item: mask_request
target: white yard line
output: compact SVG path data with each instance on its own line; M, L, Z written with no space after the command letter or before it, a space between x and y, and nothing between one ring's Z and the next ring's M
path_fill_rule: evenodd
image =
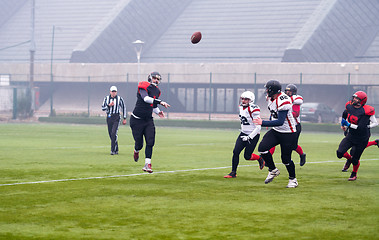
M107 176L92 177L82 178L63 179L51 180L40 181L30 182L23 182L4 184L0 184L0 187L5 186L25 185L30 184L50 183L57 182L79 181L84 180L103 179L114 178L129 177L134 176L149 175L149 173L138 173L134 174L119 175ZM230 168L230 166L226 166L224 167L206 168L192 169L180 170L164 171L154 172L153 174L175 173L182 172L202 171L207 170L213 170ZM313 164L332 163L342 163L344 162L340 160L338 161L332 161L310 162L305 163L308 164ZM375 161L379 160L379 159L364 159L360 161ZM255 165L239 165L239 167L248 167L253 166Z

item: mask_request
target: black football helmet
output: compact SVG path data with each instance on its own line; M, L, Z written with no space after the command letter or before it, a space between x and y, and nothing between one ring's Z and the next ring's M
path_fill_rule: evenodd
M285 89L285 93L289 96L296 95L297 93L297 86L294 84L288 84ZM288 91L289 93L290 91L291 95L287 94Z
M269 80L265 85L267 95L269 96L267 97L271 97L276 94L281 92L281 85L279 81L277 80Z
M148 77L148 82L149 82L154 85L155 85L152 81L153 78L159 81L160 84L161 79L161 75L157 72L153 72L149 74ZM156 85L158 85L157 83Z

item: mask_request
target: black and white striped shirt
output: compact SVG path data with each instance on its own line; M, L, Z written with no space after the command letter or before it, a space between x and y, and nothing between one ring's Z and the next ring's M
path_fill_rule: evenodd
M105 97L102 106L102 110L105 111L106 111L107 115L109 115L120 114L120 110L121 110L123 114L123 118L126 119L127 117L127 113L125 104L123 98L119 96L117 96L114 98L113 98L109 95ZM115 102L114 106L109 107L108 105L112 102L110 101L114 101Z

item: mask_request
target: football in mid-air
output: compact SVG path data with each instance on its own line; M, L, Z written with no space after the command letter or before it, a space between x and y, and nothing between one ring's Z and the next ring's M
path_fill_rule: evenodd
M201 32L194 32L191 37L191 41L193 44L197 44L201 40L202 36Z

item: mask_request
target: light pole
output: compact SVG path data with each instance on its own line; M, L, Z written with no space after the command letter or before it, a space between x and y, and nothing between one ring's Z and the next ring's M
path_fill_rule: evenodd
M32 90L34 86L34 60L36 48L35 41L35 0L32 0L31 3L31 33L30 50L29 48L30 56L30 67L29 72L30 70L29 83L30 89Z
M135 45L135 49L137 56L137 64L138 64L137 66L138 82L140 82L140 58L142 50L142 45L143 47L144 42L140 40L137 40L132 43Z
M54 49L55 31L55 25L53 25L52 32L52 40L51 51L50 68L50 116L55 116L55 114L53 112L53 55Z

